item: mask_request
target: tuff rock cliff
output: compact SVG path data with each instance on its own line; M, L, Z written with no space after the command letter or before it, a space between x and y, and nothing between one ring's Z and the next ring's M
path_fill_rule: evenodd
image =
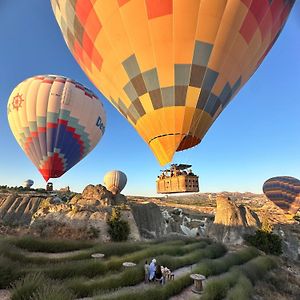
M217 203L215 218L214 222L207 231L207 235L221 242L228 244L239 244L243 243L243 235L247 233L253 233L256 229L260 228L261 224L257 214L247 207L243 205L237 205L233 202L228 197L222 196L218 196L216 200L216 205Z

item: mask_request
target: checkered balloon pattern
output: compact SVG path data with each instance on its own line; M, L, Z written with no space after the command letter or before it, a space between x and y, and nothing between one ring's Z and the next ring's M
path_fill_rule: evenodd
M150 147L162 166L171 161L175 152L193 147L201 141L210 127L223 110L256 70L276 40L283 27L294 4L294 0L68 0L51 0L53 10L65 40L74 57L92 82L131 124Z

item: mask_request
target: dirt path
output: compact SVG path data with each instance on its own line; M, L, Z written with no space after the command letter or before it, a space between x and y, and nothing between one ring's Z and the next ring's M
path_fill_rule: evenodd
M9 300L11 299L10 295L10 291L8 290L6 290L0 289L0 299L3 300Z
M53 253L37 252L29 252L25 251L23 252L26 257L38 257L54 259L67 258L67 257L83 253L85 251L81 250L75 250L73 251L57 253ZM0 299L1 300L1 297Z
M122 294L126 292L132 291L136 291L140 289L145 290L149 289L154 288L153 284L146 284L143 282L142 282L134 286L124 287L123 287L115 291L105 295L103 295L103 299L105 299L105 296L116 296L122 293ZM174 270L175 279L192 271L193 267L197 264L195 264L187 266ZM82 298L76 300L91 300L94 298L92 297L85 297L87 298ZM190 298L186 298L183 300L188 299Z

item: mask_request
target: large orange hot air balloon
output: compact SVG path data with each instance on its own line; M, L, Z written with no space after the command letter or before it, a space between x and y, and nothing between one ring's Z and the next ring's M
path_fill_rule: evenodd
M54 12L68 46L77 61L91 80L114 106L124 115L151 148L159 161L163 165L171 161L175 152L193 147L199 143L214 121L238 91L256 70L276 40L294 4L294 0L115 0L51 0Z
M10 127L17 141L26 154L32 161L38 169L46 181L50 178L56 178L61 176L87 155L97 144L104 132L106 121L106 117L102 104L94 93L89 90L79 83L71 79L60 76L52 75L43 75L29 78L18 85L13 91L9 99L7 107L8 118Z

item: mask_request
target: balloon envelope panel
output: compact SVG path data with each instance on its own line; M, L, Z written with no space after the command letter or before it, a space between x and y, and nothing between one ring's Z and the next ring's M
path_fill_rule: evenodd
M124 188L126 186L127 180L127 176L122 172L118 170L114 170L106 173L104 177L104 183L107 189L108 190L112 192L114 194L120 193Z
M256 70L276 40L295 2L291 0L176 0L51 0L53 10L67 44L74 57L90 79L106 97L134 127L150 147L162 165L171 161L175 152L193 147L200 142L214 121L238 91Z
M30 78L24 81L17 86L12 93L9 99L7 109L9 124L14 135L17 141L26 154L32 161L46 180L53 178L59 177L71 168L89 153L96 145L102 136L105 130L106 118L102 103L99 100L92 92L79 83L71 79L60 76L52 75L42 75Z
M273 202L278 206L284 210L295 214L300 207L300 181L295 178L287 176L280 176L269 179L264 183L263 187L263 191L266 196Z

